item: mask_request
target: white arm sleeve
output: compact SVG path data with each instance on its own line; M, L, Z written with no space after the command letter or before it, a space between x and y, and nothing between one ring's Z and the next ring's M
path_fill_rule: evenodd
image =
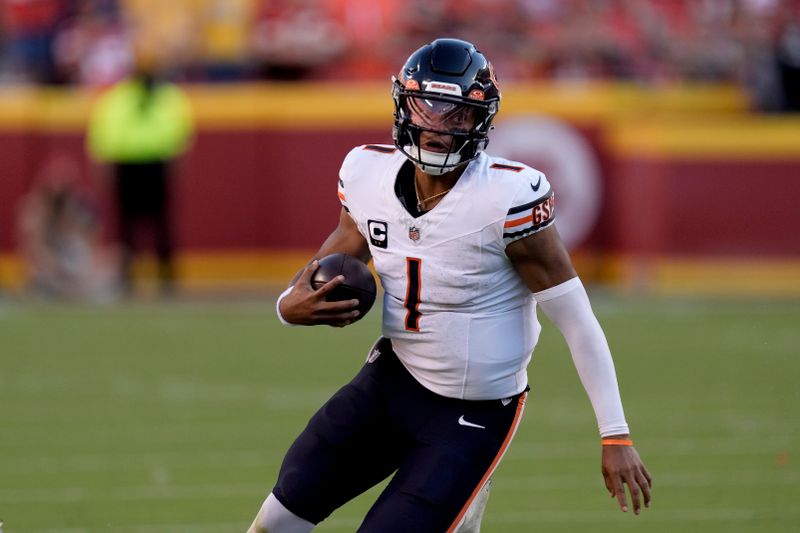
M579 278L575 277L565 282L540 292L534 293L534 297L545 314L561 331L568 345L577 371L594 410L601 436L629 433L625 418L612 358L604 333L592 310L587 294Z

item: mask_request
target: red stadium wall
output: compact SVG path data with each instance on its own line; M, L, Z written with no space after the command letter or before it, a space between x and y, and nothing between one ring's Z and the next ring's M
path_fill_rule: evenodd
M796 232L800 227L800 156L796 160L740 162L710 158L702 161L618 159L614 176L615 194L611 201L617 203L613 240L617 250L633 253L676 255L800 257L800 239Z
M336 178L340 162L350 148L365 141L387 142L386 134L372 130L339 132L319 131L222 131L204 130L199 132L192 150L176 164L175 211L176 237L180 248L208 249L308 248L317 245L337 221L339 205L336 196ZM15 219L22 197L31 189L43 169L52 158L68 155L78 160L83 171L83 184L94 192L109 223L114 218L113 208L110 204L110 184L105 178L106 169L95 167L83 154L83 137L81 133L60 133L43 136L26 132L2 132L0 136L0 197L0 251L12 251L15 246Z
M192 148L176 165L175 214L176 240L181 249L226 250L292 248L312 248L322 241L338 220L339 204L336 195L336 178L341 161L352 147L367 143L392 143L388 129L367 128L336 131L308 128L300 130L246 130L242 131L203 129L198 133ZM9 177L0 187L2 229L0 233L0 250L12 250L15 245L15 211L25 193L33 187L49 161L67 154L81 164L84 185L94 192L109 226L113 226L114 215L106 169L93 165L83 152L83 134L78 132L38 134L4 132L0 137L0 146L8 147L9 155L0 162L0 172ZM610 246L608 227L610 217L604 214L582 244L596 250ZM597 128L578 129L599 154L600 139ZM525 161L545 171L550 170L547 161L533 154ZM603 160L600 168L608 167L611 162ZM604 181L609 172L601 172Z
M668 255L795 258L800 257L800 241L796 233L800 226L800 128L799 118L744 117L674 120L645 124L634 122L613 128L608 135L610 149L615 155L611 173L615 216L614 239L616 249L629 253Z
M367 142L387 142L386 133L373 130L357 130L338 132L309 130L302 131L270 131L241 133L205 132L198 137L195 148L185 162L178 192L180 244L185 247L210 249L225 248L312 248L319 245L338 221L339 203L336 194L338 170L342 159L353 146Z
M741 96L727 88L712 93L704 89L654 97L652 93L602 87L568 95L556 87L507 88L502 114L507 119L546 112L575 129L597 159L601 191L598 217L579 241L577 254L594 258L595 274L609 278L624 276L624 270L598 266L597 259L612 265L620 258L638 257L751 258L800 259L800 209L800 120L746 117ZM335 225L339 209L335 194L337 169L343 157L356 144L390 142L390 102L384 87L365 87L361 97L338 86L280 86L225 89L203 88L191 90L199 128L193 147L177 165L175 228L181 255L313 249ZM12 258L16 243L15 217L21 200L51 158L66 153L78 160L84 184L96 197L110 239L114 217L105 171L88 161L83 150L83 130L92 99L89 94L29 94L0 100L0 260ZM548 172L559 191L559 171L547 153L524 151L513 156ZM714 120L698 119L701 110ZM569 193L560 198L569 203Z

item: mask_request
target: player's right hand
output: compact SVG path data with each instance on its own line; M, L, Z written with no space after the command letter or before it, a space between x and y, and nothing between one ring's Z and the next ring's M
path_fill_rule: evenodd
M356 299L333 302L326 301L326 295L344 281L344 276L337 276L320 288L315 290L311 284L311 279L319 264L316 259L306 266L295 283L291 292L280 301L280 314L288 323L300 325L318 325L322 324L337 327L343 327L352 323L360 313L355 309L360 302Z

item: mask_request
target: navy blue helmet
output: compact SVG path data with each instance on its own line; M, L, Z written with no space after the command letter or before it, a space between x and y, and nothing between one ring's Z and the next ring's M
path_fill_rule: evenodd
M477 157L488 146L488 135L493 120L499 109L501 95L491 63L472 43L458 39L438 39L413 52L393 81L394 118L393 137L394 144L421 169L430 174L443 174ZM428 147L425 138L436 138Z

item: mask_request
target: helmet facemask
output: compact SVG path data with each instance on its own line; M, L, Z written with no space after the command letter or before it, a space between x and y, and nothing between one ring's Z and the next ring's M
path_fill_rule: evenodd
M406 89L398 80L394 79L393 95L395 106L395 117L393 133L395 144L418 168L431 175L439 175L451 171L475 158L488 145L488 132L491 128L491 121L497 109L496 102L485 102L454 95Z

